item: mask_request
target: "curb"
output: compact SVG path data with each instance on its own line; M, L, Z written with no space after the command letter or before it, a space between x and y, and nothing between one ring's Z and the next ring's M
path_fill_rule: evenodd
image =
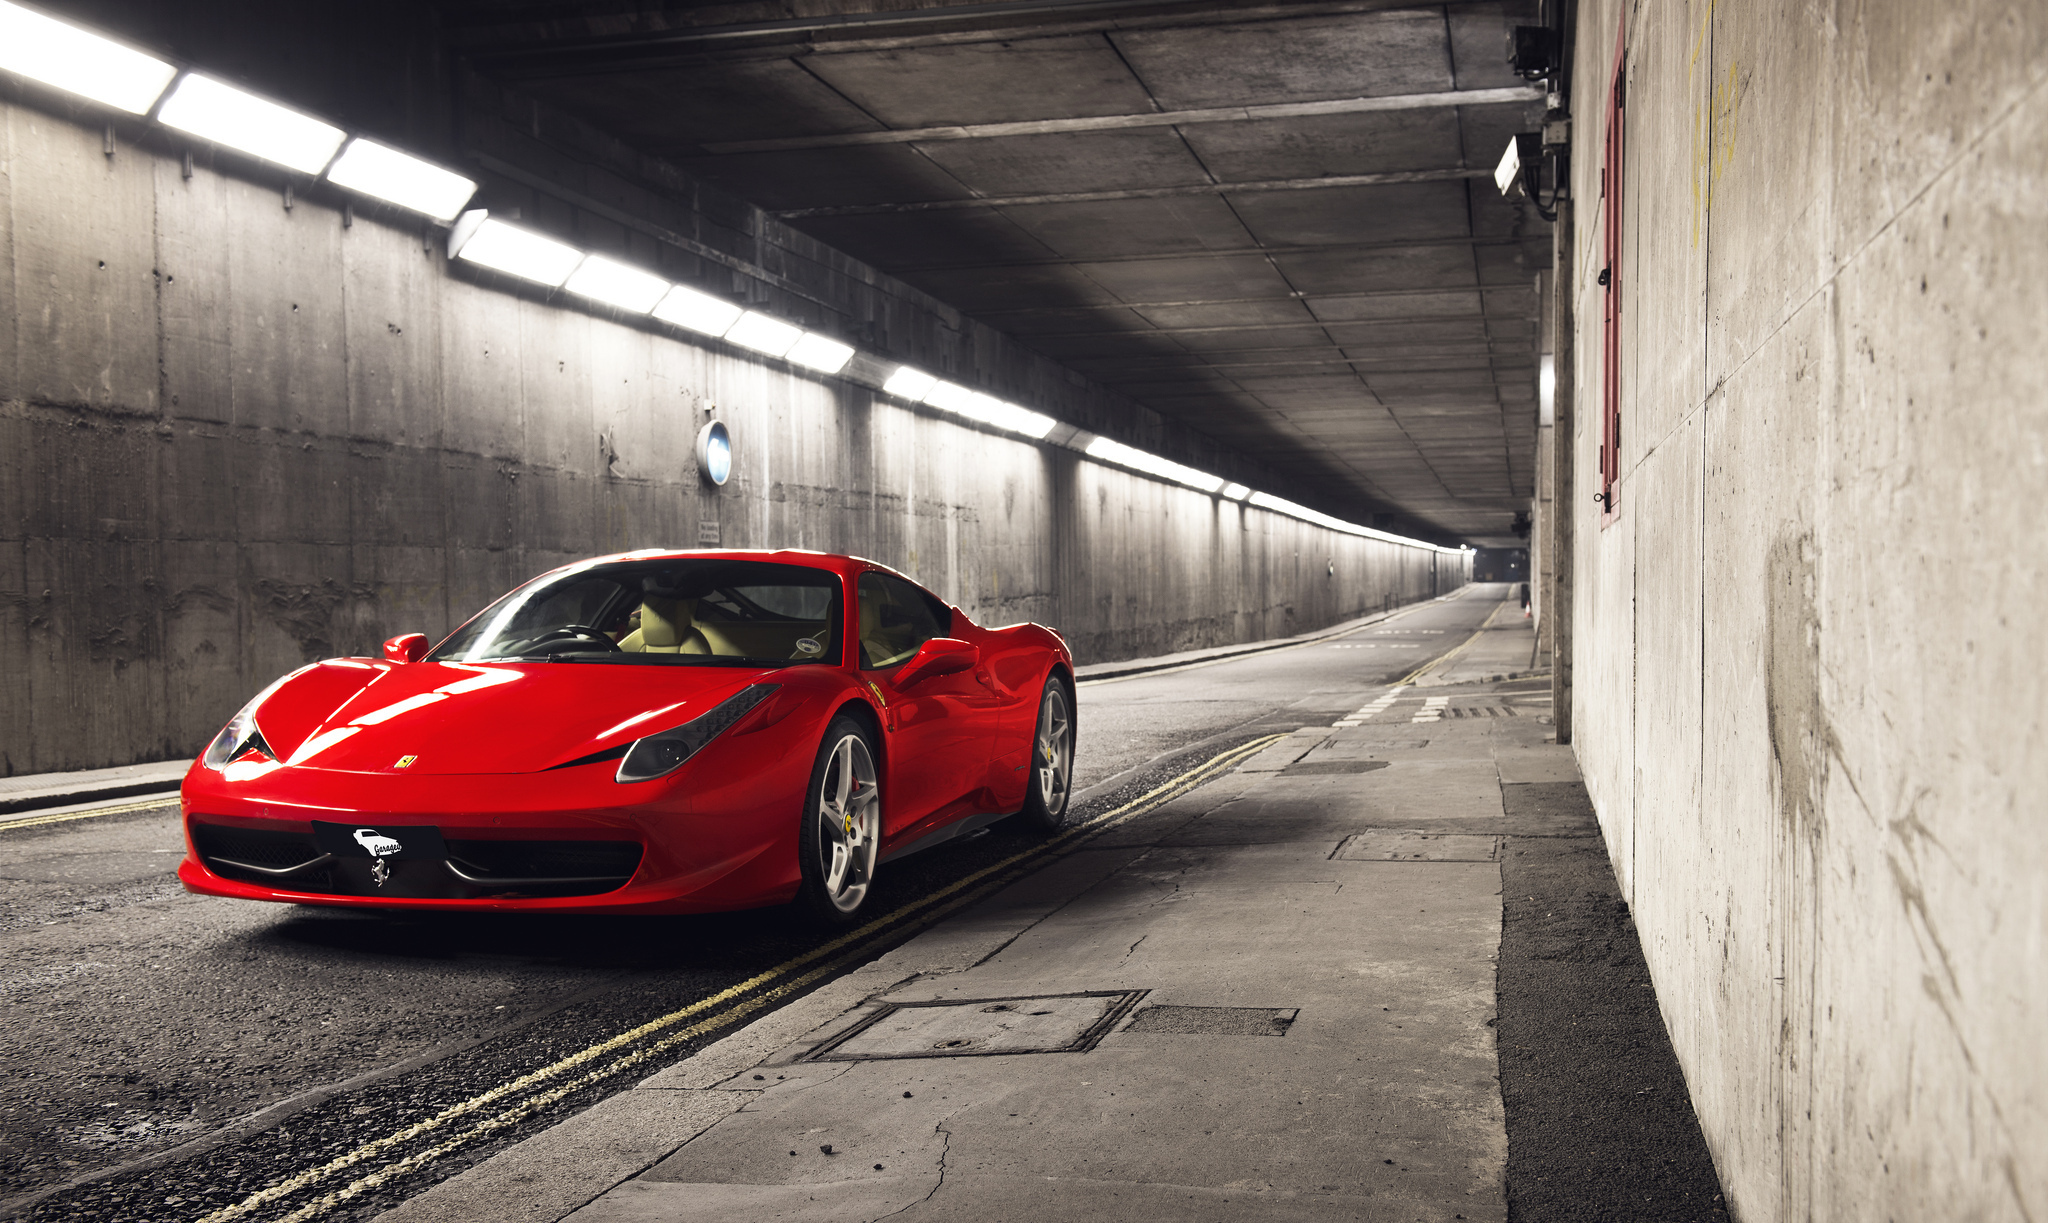
M1461 587L1450 594L1419 601L1306 634L1254 643L1167 655L1147 659L1095 664L1075 668L1076 684L1082 684L1198 665L1300 646L1348 634L1373 624L1384 622L1428 604L1456 598L1468 587Z
M41 811L53 808L121 798L155 795L173 796L179 792L182 780L182 767L180 777L168 780L149 780L78 786L74 788L39 790L23 795L0 797L0 815Z

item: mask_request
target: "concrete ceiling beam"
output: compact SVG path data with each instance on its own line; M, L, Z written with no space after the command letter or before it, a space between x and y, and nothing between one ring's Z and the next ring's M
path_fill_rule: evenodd
M1289 103L1252 105L1128 114L849 133L703 144L703 151L712 155L812 150L844 147L984 139L1064 133L1122 130L1451 107L1539 102L1545 95L1538 87L1501 87Z
M1144 301L1085 302L1055 305L1001 308L975 311L975 317L985 319L1040 314L1056 314L1087 311L1093 312L1140 311L1148 309L1184 308L1270 303L1276 301L1328 302L1441 296L1449 294L1524 294L1534 301L1534 286L1504 284L1334 292L1291 292L1273 296Z
M1538 239L1518 236L1494 237L1444 236L1393 241L1217 247L1124 254L989 260L972 262L901 265L895 274L908 275L922 272L994 269L1014 267L1079 266L1102 264L1154 262L1239 255L1276 255L1362 251L1392 251L1440 247L1533 246ZM1435 289L1411 292L1443 292Z
M1104 191L973 197L956 199L827 206L784 210L773 213L778 219L789 220L817 217L858 216L1020 206L1311 190L1392 184L1491 179L1493 170L1458 167L1438 169L1261 181L1205 183Z

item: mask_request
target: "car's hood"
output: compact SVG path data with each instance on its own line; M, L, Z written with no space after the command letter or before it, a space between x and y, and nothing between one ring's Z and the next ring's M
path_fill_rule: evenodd
M265 740L288 766L355 772L434 774L497 774L538 772L685 722L760 677L761 669L710 666L535 663L397 665L340 660L305 669L277 689L255 714Z

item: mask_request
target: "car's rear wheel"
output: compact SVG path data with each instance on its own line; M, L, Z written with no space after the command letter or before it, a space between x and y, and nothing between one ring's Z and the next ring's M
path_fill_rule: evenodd
M870 732L851 716L834 718L827 728L810 780L799 845L802 880L800 892L803 905L829 924L846 925L857 920L867 899L872 882L879 843L881 795Z
M1066 825L1070 800L1075 740L1075 728L1070 691L1057 673L1046 680L1032 742L1027 796L1022 815L1029 824L1049 834Z

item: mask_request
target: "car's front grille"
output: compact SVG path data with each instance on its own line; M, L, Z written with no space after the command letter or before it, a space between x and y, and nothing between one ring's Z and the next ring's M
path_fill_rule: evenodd
M334 859L320 850L309 834L288 831L239 828L193 822L191 828L194 845L209 868L225 877L300 890L328 890L334 882L332 867Z
M373 875L371 858L323 854L309 833L217 825L194 820L189 824L194 845L207 867L223 877L300 893L374 898L511 899L593 895L615 890L629 882L644 853L640 842L626 841L448 840L446 859L393 857L384 860L385 874L381 882Z
M463 869L465 874L496 879L615 879L621 884L635 872L643 852L638 842L611 841L450 840L447 844L449 860Z

